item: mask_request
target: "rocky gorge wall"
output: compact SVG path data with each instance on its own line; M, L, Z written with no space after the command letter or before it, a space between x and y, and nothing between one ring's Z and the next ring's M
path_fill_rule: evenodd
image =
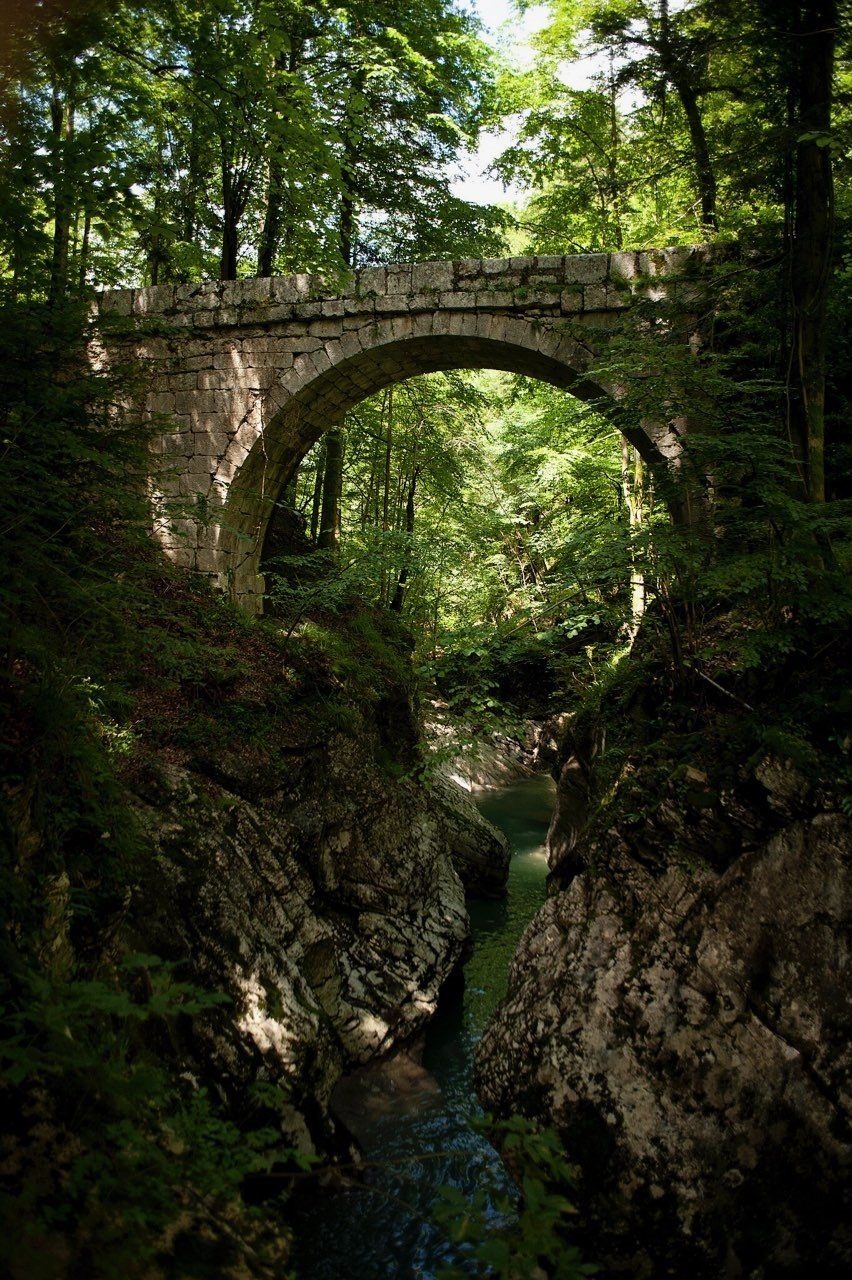
M160 763L139 791L139 812L155 853L150 875L139 887L125 927L125 941L157 953L207 989L226 992L232 1003L195 1020L177 1044L184 1070L210 1083L231 1105L245 1105L255 1080L281 1085L290 1101L285 1117L285 1139L304 1152L326 1151L343 1141L328 1108L331 1091L344 1069L384 1054L417 1032L435 1010L440 988L460 957L468 932L464 881L470 891L498 892L505 882L509 851L502 837L442 781L438 791L382 773L366 739L339 733L322 742L307 740L291 753L288 774L264 779L222 754L202 772Z
M570 751L562 762L557 813L550 837L553 892L523 938L512 968L508 997L487 1031L477 1061L482 1103L499 1115L520 1112L556 1127L568 1153L583 1168L579 1196L588 1255L605 1263L604 1275L724 1277L841 1277L852 1265L848 1168L852 1150L849 1029L850 822L825 796L816 795L789 761L764 758L724 785L705 768L684 763L656 797L650 816L640 822L630 803L614 804L604 824L584 826L590 761ZM635 789L659 780L635 758L626 768Z

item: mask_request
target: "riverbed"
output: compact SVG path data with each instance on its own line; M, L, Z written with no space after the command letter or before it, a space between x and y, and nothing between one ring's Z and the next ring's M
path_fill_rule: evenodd
M472 950L461 975L449 987L420 1047L376 1067L367 1068L342 1082L334 1098L337 1111L358 1139L364 1154L367 1186L345 1192L323 1193L315 1208L300 1210L292 1266L299 1280L374 1280L379 1276L433 1280L439 1267L460 1261L453 1246L433 1219L433 1208L441 1186L452 1186L471 1198L478 1189L511 1190L511 1183L495 1150L474 1125L482 1113L473 1088L473 1057L488 1019L506 991L509 964L523 930L545 898L546 867L544 842L554 802L554 784L548 776L536 775L476 798L481 812L508 836L513 850L505 899L471 902Z

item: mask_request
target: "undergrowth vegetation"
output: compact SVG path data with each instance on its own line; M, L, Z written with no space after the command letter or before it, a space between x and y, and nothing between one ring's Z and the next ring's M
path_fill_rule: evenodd
M127 954L118 937L127 901L150 855L132 803L134 787L160 760L202 769L210 756L231 753L253 774L275 778L292 743L312 734L320 744L334 730L376 732L369 708L400 686L406 707L409 674L404 642L382 617L350 600L345 621L318 614L296 643L277 624L255 623L166 562L150 541L144 496L150 430L114 413L127 388L127 370L92 373L84 359L85 326L78 310L33 308L2 322L2 431L5 478L0 505L7 568L3 581L0 689L0 1098L4 1120L0 1151L0 1232L3 1274L40 1280L60 1274L143 1276L155 1264L182 1275L224 1275L237 1264L257 1275L281 1274L287 1235L242 1197L245 1180L304 1163L298 1153L283 1147L270 1090L238 1124L203 1086L178 1075L172 1034L182 1020L214 1011L227 997L198 988L155 956Z

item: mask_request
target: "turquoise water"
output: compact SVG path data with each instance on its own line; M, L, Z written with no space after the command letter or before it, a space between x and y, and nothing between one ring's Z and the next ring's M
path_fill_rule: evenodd
M469 1121L482 1114L473 1089L473 1055L490 1015L505 993L509 964L522 932L545 897L546 865L543 846L554 801L554 784L547 776L535 776L478 798L480 811L507 834L513 848L507 899L469 903L474 943L461 980L454 984L427 1032L422 1071L413 1063L358 1074L357 1096L370 1114L359 1120L358 1135L368 1165L368 1187L343 1193L322 1193L314 1206L300 1210L293 1266L299 1280L375 1280L379 1277L434 1279L437 1267L458 1260L452 1246L430 1216L440 1187L449 1184L471 1196L478 1187L507 1188L511 1185L497 1153Z

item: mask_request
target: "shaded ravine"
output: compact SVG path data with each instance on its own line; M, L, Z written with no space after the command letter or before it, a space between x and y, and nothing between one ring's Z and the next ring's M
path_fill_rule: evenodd
M554 801L554 785L548 776L538 775L483 795L477 802L482 813L508 836L513 850L506 899L471 902L472 950L463 972L447 992L427 1032L420 1064L405 1052L382 1064L365 1068L341 1082L333 1099L336 1111L359 1140L368 1168L369 1189L320 1194L312 1207L302 1206L298 1213L292 1266L299 1280L372 1280L376 1275L432 1280L438 1267L460 1260L444 1233L433 1223L432 1212L440 1186L451 1186L470 1196L479 1188L509 1189L509 1179L495 1150L469 1122L482 1114L473 1086L473 1055L488 1019L506 991L509 964L523 929L544 900L546 868L543 845Z

